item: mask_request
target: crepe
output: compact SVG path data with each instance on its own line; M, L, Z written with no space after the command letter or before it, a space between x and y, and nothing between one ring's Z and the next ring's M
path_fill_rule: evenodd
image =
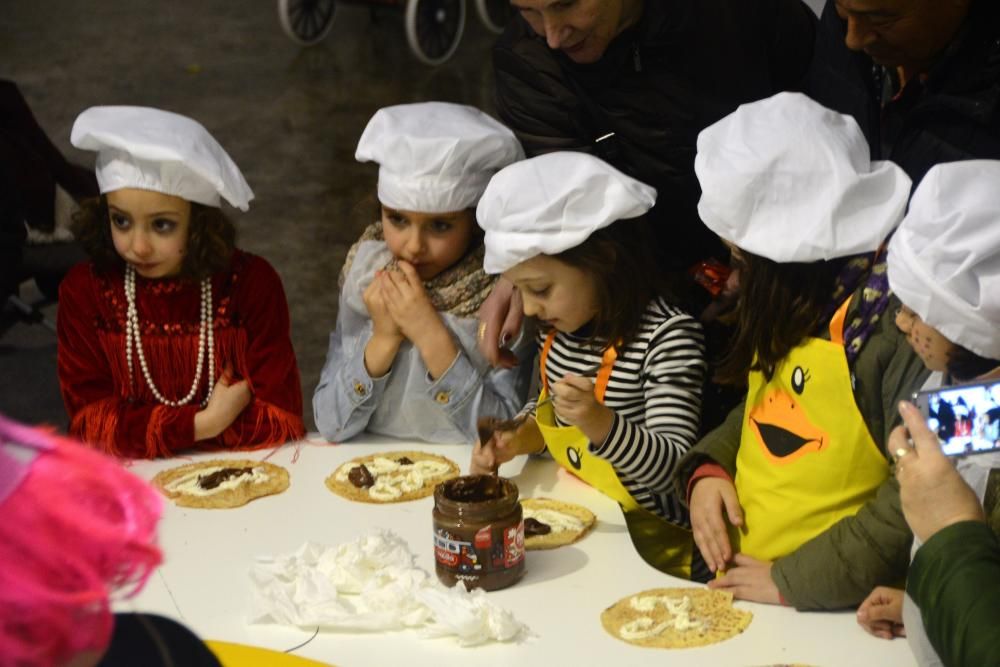
M182 507L207 508L232 508L241 506L257 498L283 492L289 487L289 474L284 468L267 462L241 459L225 459L198 462L162 471L153 478L152 483L166 496Z
M398 451L377 453L353 459L337 468L325 481L327 488L334 493L353 501L373 503L397 503L422 498L432 494L436 485L461 474L459 466L445 457L417 451ZM361 481L361 485L353 483L350 478L352 474Z
M596 522L596 517L591 511L582 506L546 498L525 498L521 502L526 522L525 537L525 548L529 550L553 549L576 542L589 532ZM546 534L530 535L527 521L530 517L549 527L551 532Z
M743 632L750 625L752 613L732 607L732 593L692 587L652 589L624 598L602 612L601 617L602 625L609 634L625 642L645 647L664 648L680 648L704 646L724 641Z

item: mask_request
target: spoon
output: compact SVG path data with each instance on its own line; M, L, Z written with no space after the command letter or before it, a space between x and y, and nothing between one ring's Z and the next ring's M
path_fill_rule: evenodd
M484 444L490 440L496 431L514 431L522 425L532 413L527 412L510 419L501 419L491 416L480 417L477 421L477 428L480 444ZM594 377L604 363L599 364L589 367L579 374L580 377ZM539 407L552 402L556 396L552 394L535 404L535 411ZM492 474L497 474L496 467Z

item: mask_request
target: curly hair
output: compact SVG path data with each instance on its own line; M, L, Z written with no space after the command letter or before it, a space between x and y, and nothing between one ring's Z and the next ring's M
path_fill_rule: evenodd
M589 273L594 279L599 310L592 322L590 341L613 342L619 348L634 340L641 327L643 315L650 301L657 297L667 298L675 305L682 305L678 297L678 289L668 281L658 264L654 252L656 245L649 220L643 217L619 221L595 232L583 243L553 256L558 260Z
M233 224L220 208L191 202L190 223L186 249L180 272L181 277L199 280L227 268L235 248L236 232ZM78 241L91 258L99 271L107 271L123 266L124 262L114 247L111 232L111 226L106 196L84 200L73 218L72 231Z

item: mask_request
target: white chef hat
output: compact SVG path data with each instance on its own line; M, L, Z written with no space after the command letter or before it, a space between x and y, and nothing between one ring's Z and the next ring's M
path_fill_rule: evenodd
M952 342L988 359L1000 359L1000 200L996 189L1000 179L1000 161L976 160L936 165L928 172L915 191L907 214L889 244L888 277L891 288L905 305Z
M204 205L218 207L222 196L233 206L245 211L254 195L238 168L226 152L201 124L185 116L153 108L126 106L102 106L88 108L76 118L71 135L71 143L80 149L97 151L96 174L101 193L127 188L150 190L172 195Z
M699 133L695 169L703 191L698 208L702 221L720 237L749 252L779 262L807 262L830 259L875 250L902 218L912 183L903 170L891 162L871 162L868 143L853 118L832 111L797 93L782 93L767 99L740 106L736 111Z
M477 219L485 234L484 270L490 274L501 273L521 262L541 254L554 255L579 245L594 232L619 220L638 217L653 207L657 190L626 175L593 155L576 152L553 152L516 163L497 173L490 182L477 207Z
M386 107L378 110L370 120L359 141L355 156L359 162L373 161L379 164L378 198L383 205L404 210L432 213L458 211L475 206L494 173L525 156L521 145L511 130L481 111L470 106L440 102L426 102Z

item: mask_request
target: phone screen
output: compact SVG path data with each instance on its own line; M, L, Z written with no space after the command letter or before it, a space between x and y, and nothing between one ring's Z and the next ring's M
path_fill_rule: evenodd
M942 443L942 449L946 455L953 456L1000 451L1000 380L986 383L956 386L920 392L914 395L914 401L925 416L930 429L936 432Z

